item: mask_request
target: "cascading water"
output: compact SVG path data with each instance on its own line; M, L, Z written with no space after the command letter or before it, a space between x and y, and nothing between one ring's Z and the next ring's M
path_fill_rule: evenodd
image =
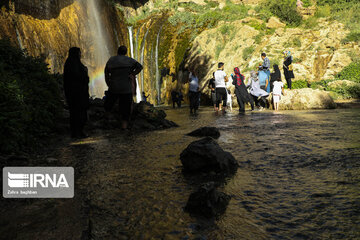
M128 29L129 33L130 47L131 57L134 58L134 54L133 37L133 30L132 26L129 26ZM136 101L138 104L141 100L141 97L138 81L137 77L135 77L136 79L136 83L137 87L136 92Z
M93 66L90 66L90 77L91 81L90 88L90 92L91 96L101 97L104 96L104 92L107 88L104 78L104 68L106 63L110 56L108 48L108 42L105 37L106 36L103 30L105 25L102 23L98 8L97 0L86 0L87 5L87 9L89 18L89 27L91 30L90 34L93 41L92 44L92 56L94 64Z
M20 34L18 28L15 28L16 32L17 39L20 47L23 51L24 50L24 46L22 42Z
M141 46L141 52L140 61L141 65L144 65L144 55L146 40L147 36L149 32L150 27L149 27L146 32L143 39ZM144 91L144 71L142 71L141 74L141 90Z
M159 31L157 35L156 45L155 54L155 58L156 76L156 85L157 95L158 105L162 104L161 103L161 87L160 80L159 65L158 61L159 47L160 36L162 28L162 26L161 26Z

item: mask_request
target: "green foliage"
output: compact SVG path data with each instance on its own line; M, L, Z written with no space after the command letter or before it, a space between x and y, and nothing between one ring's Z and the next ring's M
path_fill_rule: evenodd
M254 39L256 44L260 44L262 42L264 35L264 33L262 32L260 33L256 36L255 37Z
M345 83L340 86L334 87L329 86L329 83L335 81L333 80L320 80L322 81L312 82L311 84L311 88L314 89L318 89L328 91L332 93L331 96L334 98L348 99L349 98L360 98L360 87L357 85L346 85Z
M224 48L224 44L219 44L218 46L217 44L215 51L215 56L217 60L221 52Z
M311 85L305 80L295 80L297 81L293 81L292 84L292 89L298 89L307 88ZM287 86L286 87L287 89Z
M310 17L304 21L303 22L303 27L306 29L312 29L318 26L317 18L313 16L311 17Z
M266 26L264 22L262 23L261 23L257 21L253 20L249 22L249 26L250 26L259 31L264 31L266 28Z
M321 18L322 17L330 17L331 15L331 9L330 5L325 5L323 6L318 6L317 10L315 14L315 17Z
M342 70L336 77L337 79L344 80L349 80L354 81L360 83L360 61L356 62L354 62L349 65Z
M211 1L205 0L204 2L208 4L206 5L210 8L214 8L219 6L219 3L216 1Z
M8 40L0 40L0 74L1 78L0 85L0 152L11 152L16 151L25 146L28 146L35 143L37 138L43 137L53 130L60 112L61 108L59 89L59 80L58 76L52 75L48 72L48 68L43 59L27 56L20 50L12 46Z
M296 0L284 0L280 1L276 0L269 0L263 2L258 10L261 12L264 11L265 13L268 11L272 13L274 15L278 17L283 21L286 22L291 25L296 26L300 25L302 18L298 12L297 11L296 4ZM267 10L262 10L265 9Z
M248 47L243 50L243 56L242 56L245 61L249 59L252 55L255 50L256 49L252 46Z
M360 32L351 32L345 37L346 38L342 40L342 43L356 42L360 43Z
M233 28L231 25L222 25L219 29L220 33L224 35L229 34L232 32Z
M306 8L311 6L312 5L310 0L302 0L303 4L303 8L304 6Z
M211 10L210 8L210 4L206 5L208 7L202 7L198 9L196 13L189 11L180 12L178 11L168 19L170 23L174 26L181 25L183 30L188 29L196 29L211 28L217 26L218 22L223 21L229 21L229 22L245 18L247 15L248 7L238 4L228 3L223 9Z
M344 82L340 87L332 88L334 87L327 86L325 90L337 93L337 95L341 95L339 96L344 99L355 98L360 98L360 86L356 85L352 86L346 85Z

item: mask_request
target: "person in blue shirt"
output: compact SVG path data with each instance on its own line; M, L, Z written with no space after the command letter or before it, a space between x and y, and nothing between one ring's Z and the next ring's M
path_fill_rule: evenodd
M269 93L270 93L270 80L269 82L270 74L270 61L268 57L267 58L266 53L262 53L261 55L262 61L263 59L263 64L259 66L259 71L260 86L261 88ZM260 72L263 71L263 73Z

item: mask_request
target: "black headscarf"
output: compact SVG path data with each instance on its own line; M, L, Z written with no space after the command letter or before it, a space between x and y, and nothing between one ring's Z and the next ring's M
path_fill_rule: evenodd
M88 84L89 84L89 80L87 68L81 63L80 56L80 48L76 47L69 48L69 55L65 63L64 68L64 90L66 99L69 105L74 106L83 107L87 107L89 96L89 92L88 94L89 89Z
M271 82L276 81L280 79L281 81L281 74L279 68L280 67L276 64L274 64L273 67L274 71L271 75L271 81L273 81Z

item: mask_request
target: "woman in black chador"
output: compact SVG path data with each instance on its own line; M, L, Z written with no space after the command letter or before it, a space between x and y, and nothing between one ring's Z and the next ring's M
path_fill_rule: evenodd
M270 74L270 85L271 83L270 88L271 89L270 92L274 91L273 90L273 83L276 81L281 81L281 75L280 70L277 64L274 64L273 66L274 72Z
M294 78L293 68L292 65L293 59L290 51L284 51L284 61L283 65L284 75L287 83L288 89L292 89L292 80L290 79Z
M65 96L67 103L69 107L70 117L70 122L71 136L74 138L86 138L87 136L83 131L83 129L87 120L87 111L89 104L89 84L88 69L82 64L81 60L81 52L80 48L72 47L69 51L69 55L65 63L64 70L64 88Z
M240 75L240 71L238 67L237 67L235 68L234 69L234 74L231 75L233 80L232 84L235 85L235 92L237 99L239 107L239 112L245 112L245 105L248 101L251 105L251 109L254 110L254 104L253 100L250 96L244 83L245 78L241 73Z

